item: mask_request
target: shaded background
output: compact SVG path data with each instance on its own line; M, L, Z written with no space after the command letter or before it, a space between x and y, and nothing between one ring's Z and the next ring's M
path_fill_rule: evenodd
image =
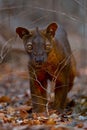
M87 59L86 61L87 55L87 0L0 0L0 52L2 52L2 48L6 45L9 49L9 53L6 53L6 55L3 61L0 65L0 71L1 75L4 75L4 83L0 82L0 86L2 86L7 83L9 84L6 86L16 86L16 82L17 82L17 87L23 85L27 87L28 85L27 74L28 76L27 66L28 58L25 52L23 45L22 40L21 41L17 35L16 37L15 28L19 26L25 27L29 29L34 28L37 26L42 27L46 26L50 23L54 21L62 25L66 30L68 34L68 39L69 39L72 50L73 53L76 59L78 71L80 70L78 69L82 69L84 70L87 66ZM18 76L19 72L23 72L22 79L20 79L20 75L17 77L13 76L17 73ZM86 77L84 78L83 74L80 80L86 84ZM15 81L16 77L18 79L15 83ZM0 81L2 81L2 78L0 78ZM23 79L26 79L26 81L24 80ZM9 64L9 68L8 65L8 63ZM4 66L5 65L6 65L8 66Z

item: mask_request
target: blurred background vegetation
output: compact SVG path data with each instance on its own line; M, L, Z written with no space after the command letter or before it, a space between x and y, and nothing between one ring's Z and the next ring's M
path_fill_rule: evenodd
M86 41L87 35L87 0L0 0L0 52L2 51L3 45L4 47L6 43L7 46L12 46L11 52L7 54L6 55L6 60L3 62L11 62L19 65L18 62L19 61L21 66L22 64L23 66L27 64L27 57L25 53L22 41L17 36L15 31L16 27L20 26L25 27L29 29L34 28L37 26L43 28L49 24L50 23L54 21L63 26L66 30L68 34L68 38L70 42L73 53L75 56L78 68L83 68L87 66L87 62L86 58L87 52L87 39Z
M66 30L68 34L68 38L70 42L73 52L76 58L78 68L79 67L85 67L87 64L86 57L87 47L86 42L87 44L86 36L87 38L87 16L86 18L87 12L87 1L85 0L42 0L0 0L0 51L2 47L2 46L10 40L10 44L12 44L12 49L15 49L19 51L21 50L24 51L24 48L21 40L17 37L13 40L11 40L12 38L16 36L15 29L19 26L25 27L29 29L33 28L37 26L42 27L46 26L53 21L54 21L62 25ZM19 59L21 58L19 53L17 52L16 58L19 57ZM11 56L13 60L12 54L9 55Z

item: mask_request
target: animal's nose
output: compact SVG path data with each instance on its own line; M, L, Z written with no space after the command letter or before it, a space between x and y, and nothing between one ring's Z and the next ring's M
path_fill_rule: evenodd
M39 56L35 58L35 62L40 63L38 64L43 64L41 63L45 60L44 59L43 57L39 57Z

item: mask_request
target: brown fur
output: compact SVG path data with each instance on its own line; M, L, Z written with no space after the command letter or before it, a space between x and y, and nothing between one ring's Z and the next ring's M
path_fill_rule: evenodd
M47 57L41 65L40 68L37 68L36 66L36 62L32 61L32 58L30 59L29 66L30 84L31 92L32 99L33 109L38 112L42 112L46 110L47 96L47 90L46 92L47 86L47 80L54 81L55 86L54 87L55 98L52 106L53 108L54 109L63 108L65 107L67 95L70 90L71 90L76 73L76 66L75 62L74 57L70 48L67 37L66 35L62 36L60 41L59 39L58 41L55 37L56 32L58 27L56 23L51 23L46 29L42 30L39 31L38 35L41 35L37 37L41 37L45 40L47 39L51 43L52 47L47 55ZM19 26L16 30L16 31L23 40L24 41L24 45L26 45L25 41L29 38L35 35L35 31L30 32L29 33L27 29L20 27ZM25 48L27 53L30 55L30 51L29 53L25 46ZM62 44L61 40L65 40L64 44L63 42ZM41 49L40 47L39 49ZM52 85L51 87L53 87Z

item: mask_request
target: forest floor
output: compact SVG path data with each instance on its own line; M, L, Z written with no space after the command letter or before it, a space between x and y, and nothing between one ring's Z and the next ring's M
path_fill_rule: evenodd
M16 65L8 63L4 63L0 64L0 130L87 130L87 68L83 68L79 69L79 76L76 78L74 86L68 96L70 100L70 103L67 105L69 105L67 109L65 109L63 113L53 110L49 110L49 114L48 115L47 111L43 113L35 113L31 114L32 110L30 95L29 83L28 79L28 75L27 66L26 68L22 68L19 63L19 66L18 64Z

